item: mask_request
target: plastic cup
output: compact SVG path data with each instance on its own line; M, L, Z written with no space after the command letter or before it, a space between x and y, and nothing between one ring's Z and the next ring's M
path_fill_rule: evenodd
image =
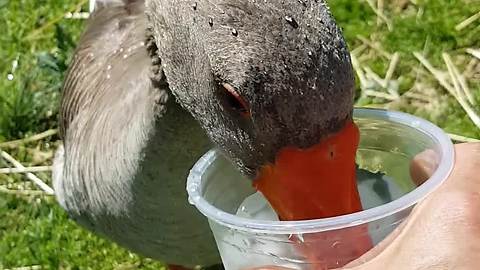
M408 216L414 205L438 187L448 176L453 168L454 158L453 144L443 131L428 121L404 113L374 109L355 109L354 118L360 130L360 143L357 155L357 164L362 168L383 174L359 174L359 189L365 210L352 214L329 218L304 221L279 221L251 219L235 215L239 207L245 199L256 192L251 185L251 180L245 179L217 150L212 150L205 154L193 167L188 178L187 187L190 202L207 217L218 247L224 265L227 270L245 269L274 266L295 269L334 269L340 267L357 258L350 249L354 243L370 238L374 245L383 239ZM434 151L438 158L438 166L432 176L418 188L413 182L409 172L410 162L415 155L427 149ZM321 252L312 257L301 251L308 247L323 246ZM382 186L387 190L388 196L377 196ZM325 245L332 250L324 250Z

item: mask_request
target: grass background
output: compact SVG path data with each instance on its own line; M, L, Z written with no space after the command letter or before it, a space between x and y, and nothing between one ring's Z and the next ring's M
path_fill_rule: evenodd
M380 107L404 111L421 116L435 123L450 133L465 136L465 140L480 139L480 129L473 123L455 97L447 92L435 77L420 64L412 52L419 52L434 66L443 71L447 70L441 53L448 53L465 79L474 98L469 104L478 115L480 100L480 62L467 52L468 48L478 48L480 44L480 19L459 30L455 29L458 24L480 11L480 0L398 0L384 1L368 0L329 0L331 10L342 28L353 55L357 62L358 86L357 105ZM9 143L49 130L56 129L59 97L63 76L85 21L65 18L67 12L86 11L88 6L85 0L0 0L0 30L5 31L0 37L0 148L27 166L51 165L54 150L58 144L58 138L53 131L51 136L29 142ZM93 235L74 224L56 204L54 198L35 191L35 187L22 175L0 174L0 269L11 269L28 266L39 269L158 269L165 266L161 263L139 257L105 240ZM382 82L394 58L399 59L390 80ZM49 184L50 172L40 172L38 176ZM4 168L12 165L0 158L0 167ZM445 80L452 85L447 73L443 72Z

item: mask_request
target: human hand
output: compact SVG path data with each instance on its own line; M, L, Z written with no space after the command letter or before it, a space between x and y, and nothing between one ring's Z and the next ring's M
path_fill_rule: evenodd
M360 258L341 269L348 270L363 270L386 269L390 270L451 269L478 269L480 261L480 143L456 144L456 160L454 168L450 176L443 185L416 206L405 222L376 247ZM412 163L411 175L419 185L426 180L436 167L435 158L431 152L425 152L416 157Z

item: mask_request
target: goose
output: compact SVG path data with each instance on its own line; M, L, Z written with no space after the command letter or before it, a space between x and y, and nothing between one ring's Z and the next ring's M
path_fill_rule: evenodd
M252 0L111 0L98 1L81 37L64 80L60 110L60 131L62 143L55 155L53 177L54 189L59 203L72 219L84 227L117 243L136 253L166 262L173 267L211 266L220 263L220 257L206 219L188 203L185 182L190 168L209 148L216 147L277 206L282 219L310 219L309 211L294 215L303 205L281 205L288 194L268 191L288 188L287 178L283 186L270 179L290 169L299 172L318 165L309 153L326 153L321 158L333 159L333 155L354 147L357 134L352 121L354 90L354 77L347 45L324 0L272 1ZM339 159L321 172L329 183L334 168L342 168L336 177L347 177L355 171L345 160ZM288 169L291 160L301 160L305 165L297 164ZM354 211L351 202L342 211ZM319 173L315 170L301 175L309 181L309 173Z

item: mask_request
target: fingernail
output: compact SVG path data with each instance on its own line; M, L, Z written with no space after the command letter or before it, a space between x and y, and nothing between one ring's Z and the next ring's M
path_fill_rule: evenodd
M413 160L417 159L421 160L425 170L429 175L433 174L437 168L439 163L438 158L438 154L434 151L430 149L427 150L417 155Z
M410 167L410 173L413 181L418 185L420 185L430 178L430 176L434 173L438 166L438 156L434 150L428 149L415 156L411 162Z

